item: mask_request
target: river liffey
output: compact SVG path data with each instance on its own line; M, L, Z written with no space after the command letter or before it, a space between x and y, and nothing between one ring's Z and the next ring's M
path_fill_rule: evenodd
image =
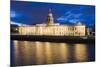
M95 44L83 43L85 44L81 43L66 43L62 42L64 43L52 42L47 42L31 41L23 41L13 40L15 41L11 41L11 65L16 66L34 65L43 64L51 64L66 63L81 62L85 62L94 61L95 59Z

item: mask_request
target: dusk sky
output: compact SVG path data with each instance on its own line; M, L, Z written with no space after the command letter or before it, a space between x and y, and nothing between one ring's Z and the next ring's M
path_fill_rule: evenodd
M95 22L95 6L85 5L79 5L65 4L49 3L35 2L31 2L11 1L11 22L26 24L31 24L44 23L46 22L46 18L48 14L49 8L51 9L54 17L55 23L59 23L64 24L74 23L81 22L89 26L89 25L93 25Z

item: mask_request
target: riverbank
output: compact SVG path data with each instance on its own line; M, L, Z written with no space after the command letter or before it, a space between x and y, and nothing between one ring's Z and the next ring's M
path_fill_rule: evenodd
M32 35L11 35L11 40L15 40L28 41L41 41L46 42L44 41L55 42L67 42L71 43L73 42L76 43L74 42L78 43L76 42L81 43L95 43L95 37L91 36L80 36L82 37L78 36L46 36Z

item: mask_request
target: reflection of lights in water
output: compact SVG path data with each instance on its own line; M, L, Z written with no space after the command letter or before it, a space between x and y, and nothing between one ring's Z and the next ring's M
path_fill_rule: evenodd
M52 55L53 61L53 63L59 63L60 61L60 60L59 47L60 45L56 43L51 43L52 47L52 53L53 57Z
M46 59L46 63L49 63L47 64L52 63L53 63L52 53L51 49L52 51L51 46L52 45L48 42L46 42L44 43L45 47L45 51Z
M75 57L76 61L86 61L87 57L87 49L85 44L75 44Z
M13 41L14 43L14 63L18 64L17 63L19 58L18 56L19 56L18 52L19 54L18 49L18 41L17 40Z
M64 43L60 43L59 50L60 55L61 59L60 57L60 62L67 62L68 61L69 53L68 48L68 44Z
M69 62L71 58L76 60L77 61L86 61L87 57L87 49L85 44L74 44L74 46L71 45L70 44L62 43L46 42L44 42L34 41L36 42L32 41L16 41L15 39L14 44L14 61L16 65L22 65L37 64L47 64L56 63L60 63ZM72 53L73 56L72 57L70 53ZM74 49L70 49L72 48L74 48ZM71 46L71 48L69 47Z
M69 56L68 52L69 54L68 49L68 47L66 43L51 43L52 51L51 50L52 54L52 58L54 63L58 63L67 62L68 60L68 54Z
M23 57L26 59L24 61L26 64L30 62L31 56L30 58L31 51L30 50L30 46L27 45L30 45L30 42L26 41L23 41L23 44L22 44L24 48L23 51Z
M41 43L43 42L39 42L37 41L35 42L36 46L36 64L44 64L44 58L45 60L44 55L44 50L43 45L45 45Z
M15 39L14 44L14 57L15 55L14 60L16 65L23 64L27 65L28 64L33 64L33 61L34 57L33 59L35 51L34 48L33 42L25 41L16 41Z

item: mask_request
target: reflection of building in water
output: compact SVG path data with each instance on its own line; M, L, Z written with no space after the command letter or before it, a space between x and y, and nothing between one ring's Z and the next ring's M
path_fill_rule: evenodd
M38 24L31 26L19 26L18 29L19 27L18 31L19 29L19 34L22 35L55 35L60 36L58 35L63 36L85 36L85 25L81 24L80 22L76 24L72 25L61 25L58 23L54 23L53 13L52 15L51 10L49 10L49 11L46 22L45 24Z
M87 49L85 44L75 44L75 57L76 61L86 61L87 59Z
M11 59L15 61L13 63L16 65L20 65L20 66L24 65L37 64L46 64L59 63L70 62L74 62L72 61L77 62L88 61L88 57L89 55L87 45L89 44L71 44L63 43L47 42L31 41L19 41L15 40L14 43L14 50L13 54L14 52L13 56L15 56Z

